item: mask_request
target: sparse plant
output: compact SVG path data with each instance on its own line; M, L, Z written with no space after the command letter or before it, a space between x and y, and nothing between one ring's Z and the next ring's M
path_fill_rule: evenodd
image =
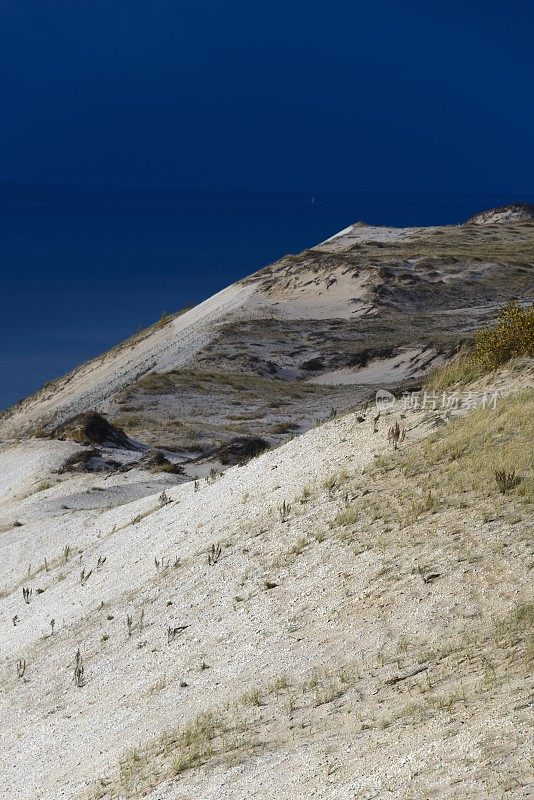
M388 433L388 441L392 444L394 449L397 450L399 445L404 441L406 433L404 427L401 426L398 420L397 420L394 425L389 428Z
M105 563L107 559L107 557L105 556L99 556L97 561L97 565L96 567L97 571L100 570Z
M241 701L244 705L261 706L262 695L260 689L255 689L245 693L240 697Z
M409 509L406 515L405 522L408 523L416 521L422 515L429 512L434 513L439 509L440 501L438 496L432 492L432 488L429 488L427 494L420 498L411 501Z
M305 550L309 543L308 539L304 535L296 541L290 549L289 552L290 555L298 556L302 554Z
M515 470L508 472L505 470L496 470L494 474L497 485L501 494L505 494L509 491L514 488L520 483L520 479L516 475Z
M206 476L205 481L205 482L209 484L214 483L217 479L219 477L222 475L222 472L212 467L210 471L209 475Z
M30 603L33 592L32 588L28 587L23 587L22 590L23 599L25 603L29 605Z
M172 317L166 310L161 313L159 320L154 324L155 329L160 329L164 327L171 321Z
M339 512L335 518L334 525L341 526L348 526L353 524L357 522L358 518L360 517L360 513L356 507L346 507L344 510Z
M26 660L24 659L19 659L16 663L16 669L18 678L23 678L25 674L26 670Z
M287 675L283 674L269 685L269 691L276 695L288 689L290 685L290 681Z
M70 545L66 544L63 550L63 558L65 565L68 561L71 553L71 550Z
M82 656L79 647L75 656L74 680L76 687L81 688L85 685L84 672L84 668Z
M301 504L305 504L306 503L310 500L313 494L311 488L307 486L306 485L303 489L301 494L299 498L298 498Z
M84 567L81 572L80 577L80 582L82 586L85 586L88 580L92 574L92 570L89 570L89 572L86 572Z
M330 475L323 483L323 488L327 489L329 499L333 499L335 493L341 486L349 477L349 476L345 470L341 470L341 471L335 474Z
M315 705L318 706L332 702L342 696L345 691L338 680L331 678L315 688Z
M219 560L222 554L222 548L220 543L213 543L208 554L208 565L212 566L216 564Z
M285 499L282 504L278 508L280 520L283 524L287 521L290 515L291 511L291 506Z
M336 490L338 487L338 481L336 476L333 475L326 479L324 483L324 487L327 491L329 499L332 499Z
M462 702L466 704L465 691L458 690L447 695L437 696L429 699L429 703L439 711L445 712L449 714L453 713L454 708L457 703Z
M144 625L144 609L142 609L140 613L139 619L136 624L134 619L133 614L127 614L126 619L126 625L127 629L128 637L132 636L134 631L137 630L139 634L142 633Z
M168 496L165 490L163 490L159 497L159 501L162 507L172 502L171 498Z
M286 711L289 715L291 715L295 709L297 704L295 696L289 695L286 699L285 705Z
M219 718L214 713L206 712L198 717L184 728L176 743L177 754L174 761L173 770L177 775L187 770L201 765L207 762L213 754L213 746L212 741L224 732L224 728Z

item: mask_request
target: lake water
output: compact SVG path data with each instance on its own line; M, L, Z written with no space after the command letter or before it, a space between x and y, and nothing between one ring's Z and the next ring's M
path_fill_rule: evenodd
M177 200L167 195L109 196L104 192L66 197L42 190L32 194L0 192L0 408L5 408L42 385L156 320L165 311L171 312L199 302L225 286L289 252L295 253L324 239L355 221L404 226L459 222L480 209L508 201L529 198L476 196L390 195L317 196L313 204L310 195L210 195L209 199Z

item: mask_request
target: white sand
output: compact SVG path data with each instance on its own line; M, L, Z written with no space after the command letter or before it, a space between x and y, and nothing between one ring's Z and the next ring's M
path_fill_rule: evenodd
M514 743L510 764L523 779L528 747L524 711L513 712L506 694L456 707L452 716L438 712L405 727L402 709L419 698L419 689L387 689L389 677L424 656L421 649L397 663L379 656L401 641L425 643L427 651L463 629L470 616L501 614L530 593L521 536L506 557L507 576L494 591L491 550L503 532L470 516L465 535L486 545L475 567L459 560L458 540L450 535L459 519L448 517L429 529L427 520L406 539L401 530L388 539L385 531L354 523L352 544L340 538L332 521L345 509L345 496L376 489L361 471L388 448L386 432L395 416L384 416L375 435L371 412L362 424L353 413L328 423L194 491L193 483L166 490L173 502L162 506L157 494L104 510L60 511L44 524L40 514L26 504L24 526L0 535L1 585L0 665L2 734L0 766L3 796L20 800L80 800L101 776L117 798L134 797L125 766L119 781L119 761L135 747L142 757L157 736L196 718L200 711L224 708L238 726L246 724L241 764L219 758L154 787L151 800L185 800L196 795L204 800L324 798L339 800L393 796L418 800L431 796L454 800L459 784L469 800L503 797L486 764L487 783L480 783L468 761L487 743ZM314 690L291 689L274 696L265 687L286 673L297 687L319 668L333 675L345 664L354 681L336 700L314 701ZM3 451L11 476L6 492L42 474L48 454L32 443ZM408 446L433 427L427 414L407 413ZM95 477L74 476L43 493L68 495ZM80 690L73 685L73 657L78 646L83 654L86 684ZM417 568L438 567L444 578L426 586ZM222 558L214 567L207 564L206 555L214 542L222 542ZM235 702L246 692L267 693L258 707ZM144 610L144 631L127 635L126 614L137 620ZM190 625L172 644L167 644L166 626ZM331 493L323 486L326 478L343 473L340 489ZM158 575L154 558L172 563L177 555L181 564ZM42 565L46 557L49 570L26 576L27 564ZM280 522L279 509L284 500L292 504L288 522ZM154 777L163 766L155 748L149 772ZM441 694L452 693L446 671L440 670ZM27 659L25 678L16 678L15 661ZM22 585L34 589L29 606L22 601ZM247 749L255 738L264 743L255 755ZM65 564L61 554L67 543L74 553ZM304 487L311 487L311 500L300 502ZM85 585L80 582L81 569L93 572ZM514 789L505 797L527 797ZM399 722L381 724L398 713ZM266 591L267 579L278 586ZM511 703L522 703L520 691Z

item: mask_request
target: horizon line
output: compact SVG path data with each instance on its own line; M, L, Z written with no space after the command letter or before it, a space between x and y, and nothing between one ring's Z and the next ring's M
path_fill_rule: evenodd
M0 188L24 189L107 190L119 190L131 192L163 192L218 193L294 194L311 195L316 194L331 195L366 195L389 196L425 195L449 197L454 196L461 197L465 196L480 197L490 196L503 197L513 195L523 196L534 198L534 191L500 190L439 190L417 189L368 189L296 188L272 188L237 186L233 187L204 187L168 185L135 185L115 183L66 183L42 182L35 180L0 179Z

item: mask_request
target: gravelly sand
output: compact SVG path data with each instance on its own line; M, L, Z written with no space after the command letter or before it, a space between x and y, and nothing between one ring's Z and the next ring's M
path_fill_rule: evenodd
M524 766L528 750L524 696L526 684L516 682L504 693L456 706L453 714L438 713L403 724L404 708L426 689L413 682L411 695L387 687L390 677L424 659L423 651L463 632L468 621L504 612L530 593L521 545L506 555L507 574L496 593L492 574L470 564L468 581L449 531L460 522L453 512L433 524L433 534L425 541L425 526L405 540L401 531L388 543L377 526L375 543L367 528L347 546L333 522L351 497L378 490L362 471L389 447L385 434L394 417L383 417L375 434L371 411L362 423L354 413L338 418L194 490L192 482L166 491L171 502L163 506L157 494L102 511L63 512L44 522L27 507L25 524L1 535L2 586L0 640L0 714L2 719L1 772L5 797L46 800L83 798L99 778L101 797L137 797L152 788L151 800L179 798L306 797L330 798L377 797L460 797L495 798L499 781L487 765L487 752L515 743L505 763L522 773L521 787L509 790L505 797L524 798ZM200 767L169 781L167 758L153 742L157 737L213 709L222 709L239 741L224 745ZM434 426L433 415L411 412L405 417L408 448ZM150 754L149 778L130 778L131 757L118 772L119 762L133 750ZM19 475L44 471L30 444L18 447ZM382 655L403 641L426 642L403 663ZM417 565L437 563L446 577L428 586L417 575ZM488 550L503 532L470 522L469 539L484 535ZM85 664L85 686L79 690L73 683L74 654L79 646ZM209 567L206 558L213 542L222 546L220 561ZM282 675L289 676L291 689L267 689ZM48 569L25 577L25 565L41 566L47 558ZM167 626L190 626L168 643ZM15 661L26 658L25 678L16 678ZM29 606L22 601L22 585L34 589ZM282 502L291 504L287 522L279 519ZM69 480L43 493L67 492ZM56 442L48 454L50 467L57 462ZM128 637L126 615L134 617L133 635ZM340 484L328 490L326 480L336 475ZM73 548L66 563L61 554L66 543ZM0 455L12 464L17 448ZM259 691L258 705L242 696ZM92 572L84 586L80 580L81 569ZM453 677L443 673L443 695ZM465 691L470 692L472 675L463 678ZM168 566L157 572L155 558ZM472 763L485 764L480 776ZM136 627L143 610L143 630Z

